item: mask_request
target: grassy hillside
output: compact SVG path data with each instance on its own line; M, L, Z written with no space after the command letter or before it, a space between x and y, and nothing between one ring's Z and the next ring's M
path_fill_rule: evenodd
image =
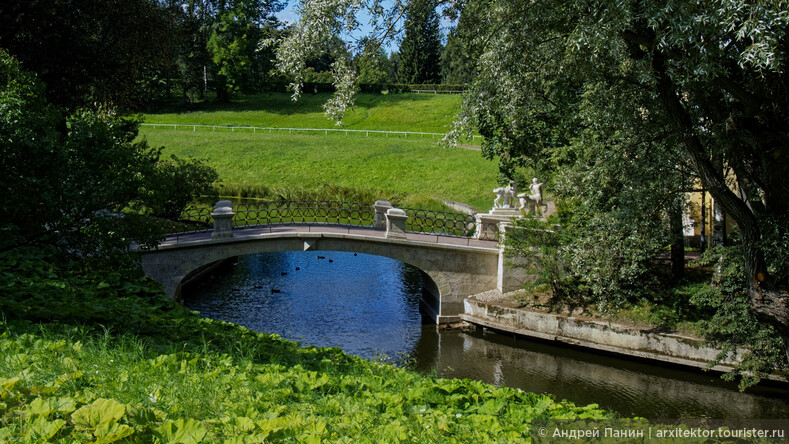
M323 105L331 94L305 94L295 103L287 93L271 93L254 96L243 96L228 104L210 102L199 106L195 110L185 111L179 107L166 107L157 112L145 115L145 123L179 123L242 126L316 128L334 128L335 124L324 116ZM448 131L459 108L461 97L457 95L403 94L360 94L353 109L347 114L340 128L444 133Z
M295 189L318 190L324 186L352 188L364 191L381 191L380 196L385 199L391 195L404 196L405 205L424 205L427 199L449 199L469 204L485 212L491 207L498 170L496 162L484 160L479 152L456 148L444 148L431 139L383 137L264 134L247 132L174 130L170 129L143 127L139 135L155 146L165 146L165 155L172 154L202 158L217 169L225 187L232 190L243 188Z

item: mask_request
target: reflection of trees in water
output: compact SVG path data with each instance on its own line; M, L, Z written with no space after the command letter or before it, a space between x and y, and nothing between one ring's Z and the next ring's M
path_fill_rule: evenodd
M553 394L559 399L567 399L580 404L597 403L606 408L610 408L626 416L637 415L653 418L688 418L701 417L724 418L785 418L789 413L789 405L783 392L784 399L737 392L736 386L719 380L716 374L699 374L595 355L591 353L578 353L559 347L522 341L491 334L480 335L455 331L440 331L438 341L427 339L425 332L418 346L417 357L420 369L437 368L441 376L479 379L492 384L521 388L528 391ZM422 350L423 343L427 348L437 343L438 351Z

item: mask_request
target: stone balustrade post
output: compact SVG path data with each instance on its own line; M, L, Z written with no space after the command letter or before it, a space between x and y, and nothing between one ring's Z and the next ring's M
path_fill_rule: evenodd
M406 239L406 221L408 217L404 210L395 208L389 208L385 214L386 224L386 231L385 238L395 238Z
M232 202L228 200L220 200L214 206L214 210L211 214L214 222L214 228L211 238L214 239L228 238L233 237L233 217L235 214L232 209Z
M386 229L386 222L385 215L388 210L392 208L392 204L388 201L382 200L377 200L373 205L374 213L375 217L373 225L373 228L377 230L382 230Z
M475 213L476 230L474 235L475 239L497 241L499 238L500 229L499 224L510 219L499 216L489 214Z

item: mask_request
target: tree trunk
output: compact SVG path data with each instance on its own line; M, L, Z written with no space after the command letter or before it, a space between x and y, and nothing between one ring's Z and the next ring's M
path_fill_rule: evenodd
M722 209L720 205L717 201L714 201L713 208L714 217L713 228L713 245L717 246L721 246L725 245L726 241L726 231L725 214Z
M782 337L784 342L784 350L788 361L789 359L789 325L789 292L785 290L779 290L765 289L761 288L757 285L749 291L750 304L757 316L759 320L773 325Z
M230 102L230 94L228 89L226 85L225 78L222 76L217 75L216 79L216 83L217 101L222 103L226 103Z
M682 212L682 205L678 198L670 207L668 213L671 241L671 272L673 280L677 281L684 277L685 273L685 263L684 238Z

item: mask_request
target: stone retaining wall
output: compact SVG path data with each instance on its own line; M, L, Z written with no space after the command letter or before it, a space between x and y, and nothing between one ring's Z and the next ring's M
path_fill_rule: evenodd
M709 363L717 357L719 350L706 346L702 340L682 335L640 330L612 323L580 319L566 316L529 311L478 300L471 297L464 300L464 314L460 315L463 320L474 324L531 337L560 342L635 357L655 360L700 368L708 368ZM716 371L727 372L732 370L733 360L711 368Z

